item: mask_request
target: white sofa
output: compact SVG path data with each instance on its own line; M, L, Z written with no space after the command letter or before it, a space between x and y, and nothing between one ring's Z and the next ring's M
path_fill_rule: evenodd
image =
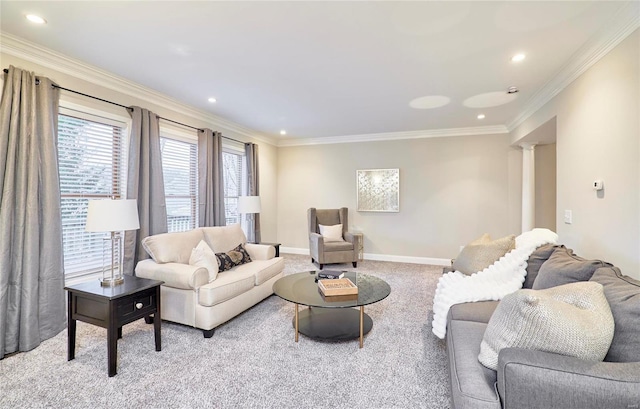
M273 284L283 275L284 259L276 256L274 246L246 243L246 237L238 224L228 226L199 228L185 232L159 234L145 238L142 244L152 258L138 262L135 270L136 276L165 281L161 288L161 319L196 327L203 330L205 338L211 337L216 327L236 316L266 298L273 293ZM204 267L188 265L192 250L203 239L215 253L225 253L237 247L240 243L244 244L252 262L234 267L230 270L218 273L216 278L211 282L209 271Z

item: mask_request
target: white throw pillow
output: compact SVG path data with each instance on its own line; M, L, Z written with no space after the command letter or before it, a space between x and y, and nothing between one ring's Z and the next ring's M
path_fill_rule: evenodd
M323 237L325 242L337 242L344 241L342 235L342 224L327 226L319 224L320 233Z
M207 244L207 243L201 240L196 247L197 248L192 249L191 255L189 260L189 264L195 266L202 267L206 268L209 274L209 283L215 280L217 276L219 269L217 259L215 254L211 248Z

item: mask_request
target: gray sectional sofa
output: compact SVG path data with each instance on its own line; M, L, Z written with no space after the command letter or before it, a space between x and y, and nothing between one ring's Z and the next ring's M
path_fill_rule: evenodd
M473 302L453 305L448 314L446 339L449 364L452 409L569 408L640 408L640 282L623 275L618 268L597 260L583 261L563 246L548 245L538 248L529 258L526 280L523 287L537 289L536 280L540 271L545 269L545 276L540 278L547 286L560 285L569 282L591 280L602 284L615 322L613 342L603 362L594 362L548 352L516 348L507 348L499 351L497 371L486 368L478 360L482 340L490 318L498 305L498 301ZM581 267L572 272L572 263L565 263L575 258ZM554 253L565 258L564 264L555 257Z

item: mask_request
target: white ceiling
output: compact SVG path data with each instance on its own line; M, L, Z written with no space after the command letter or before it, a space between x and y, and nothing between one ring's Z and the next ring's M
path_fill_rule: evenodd
M90 1L1 1L0 30L103 69L237 124L284 144L292 138L335 138L359 135L442 131L482 127L510 127L543 95L558 91L548 89L578 59L593 58L588 49L631 10L637 14L636 2L595 1L589 2L497 1L443 2L340 2ZM434 109L413 109L409 102L423 96L439 96L449 104ZM39 14L49 22L43 26L35 26L23 17L28 13ZM521 51L528 56L522 63L511 63L510 57ZM509 100L505 91L513 85L521 91ZM206 98L216 96L218 103L210 104ZM487 116L482 122L475 117L481 112ZM287 136L278 135L281 129L287 129Z

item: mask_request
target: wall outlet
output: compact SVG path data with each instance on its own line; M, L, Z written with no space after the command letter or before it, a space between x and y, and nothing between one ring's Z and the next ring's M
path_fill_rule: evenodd
M564 210L564 223L567 224L572 224L572 210Z

